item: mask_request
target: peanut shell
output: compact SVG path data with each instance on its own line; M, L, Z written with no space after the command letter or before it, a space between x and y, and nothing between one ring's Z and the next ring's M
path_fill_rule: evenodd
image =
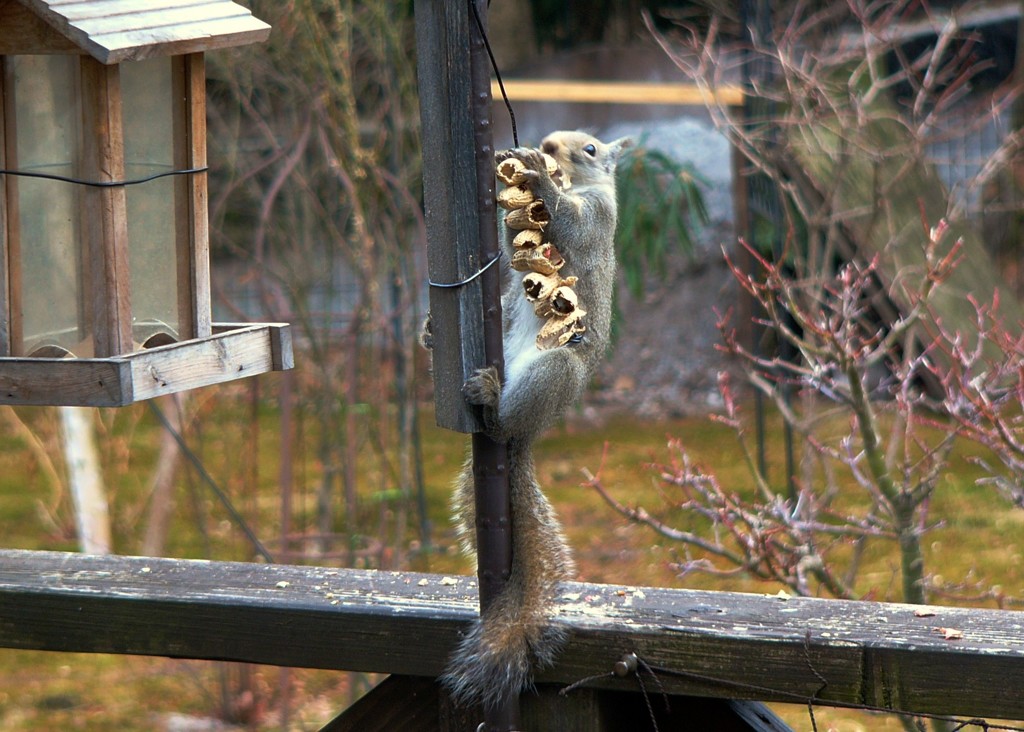
M567 344L575 335L585 333L586 327L581 321L586 312L577 308L573 313L565 317L551 317L542 327L536 339L536 347L541 350L547 350Z
M515 252L511 261L512 268L518 271L530 271L548 275L555 274L564 264L564 260L556 248L549 244L543 244L538 247L523 249Z
M524 163L517 158L507 158L496 165L496 175L501 182L507 185L517 185L525 182L527 177L525 173L526 167Z
M522 283L527 300L534 303L540 301L547 300L553 291L561 284L561 280L556 276L543 274L535 272L531 272L524 277Z
M504 208L511 210L521 208L534 200L534 195L526 185L520 184L506 187L497 193L497 203Z
M505 224L512 229L533 229L542 230L550 221L551 216L546 208L542 199L536 199L522 208L510 211L505 217Z
M541 245L543 241L543 235L541 231L534 229L524 229L515 236L512 243L516 249L520 249L529 248Z

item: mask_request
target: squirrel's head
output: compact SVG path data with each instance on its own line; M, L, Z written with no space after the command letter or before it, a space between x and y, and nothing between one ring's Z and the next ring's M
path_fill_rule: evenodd
M541 150L554 158L560 167L568 176L573 185L582 185L605 182L614 177L615 168L621 152L633 144L630 138L621 138L609 143L604 143L589 134L577 131L557 131L544 138L541 144Z

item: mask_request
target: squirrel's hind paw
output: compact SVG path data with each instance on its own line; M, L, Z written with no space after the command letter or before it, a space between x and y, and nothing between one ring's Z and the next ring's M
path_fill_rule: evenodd
M465 383L462 390L464 395L469 403L474 405L497 408L500 399L501 385L497 371L493 366L477 370Z

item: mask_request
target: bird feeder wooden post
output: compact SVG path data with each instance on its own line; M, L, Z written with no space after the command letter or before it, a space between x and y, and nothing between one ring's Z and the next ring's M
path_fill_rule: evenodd
M207 197L204 51L266 40L271 28L231 0L164 0L150 5L127 0L0 0L0 404L119 406L156 396L292 366L289 330L284 324L216 324L211 322Z

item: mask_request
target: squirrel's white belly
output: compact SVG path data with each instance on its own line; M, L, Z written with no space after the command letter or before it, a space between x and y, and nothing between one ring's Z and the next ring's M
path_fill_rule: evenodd
M521 379L527 378L533 362L544 353L536 346L536 339L544 321L535 315L532 305L524 297L505 298L504 306L509 324L504 336L505 377L503 390L513 390Z

